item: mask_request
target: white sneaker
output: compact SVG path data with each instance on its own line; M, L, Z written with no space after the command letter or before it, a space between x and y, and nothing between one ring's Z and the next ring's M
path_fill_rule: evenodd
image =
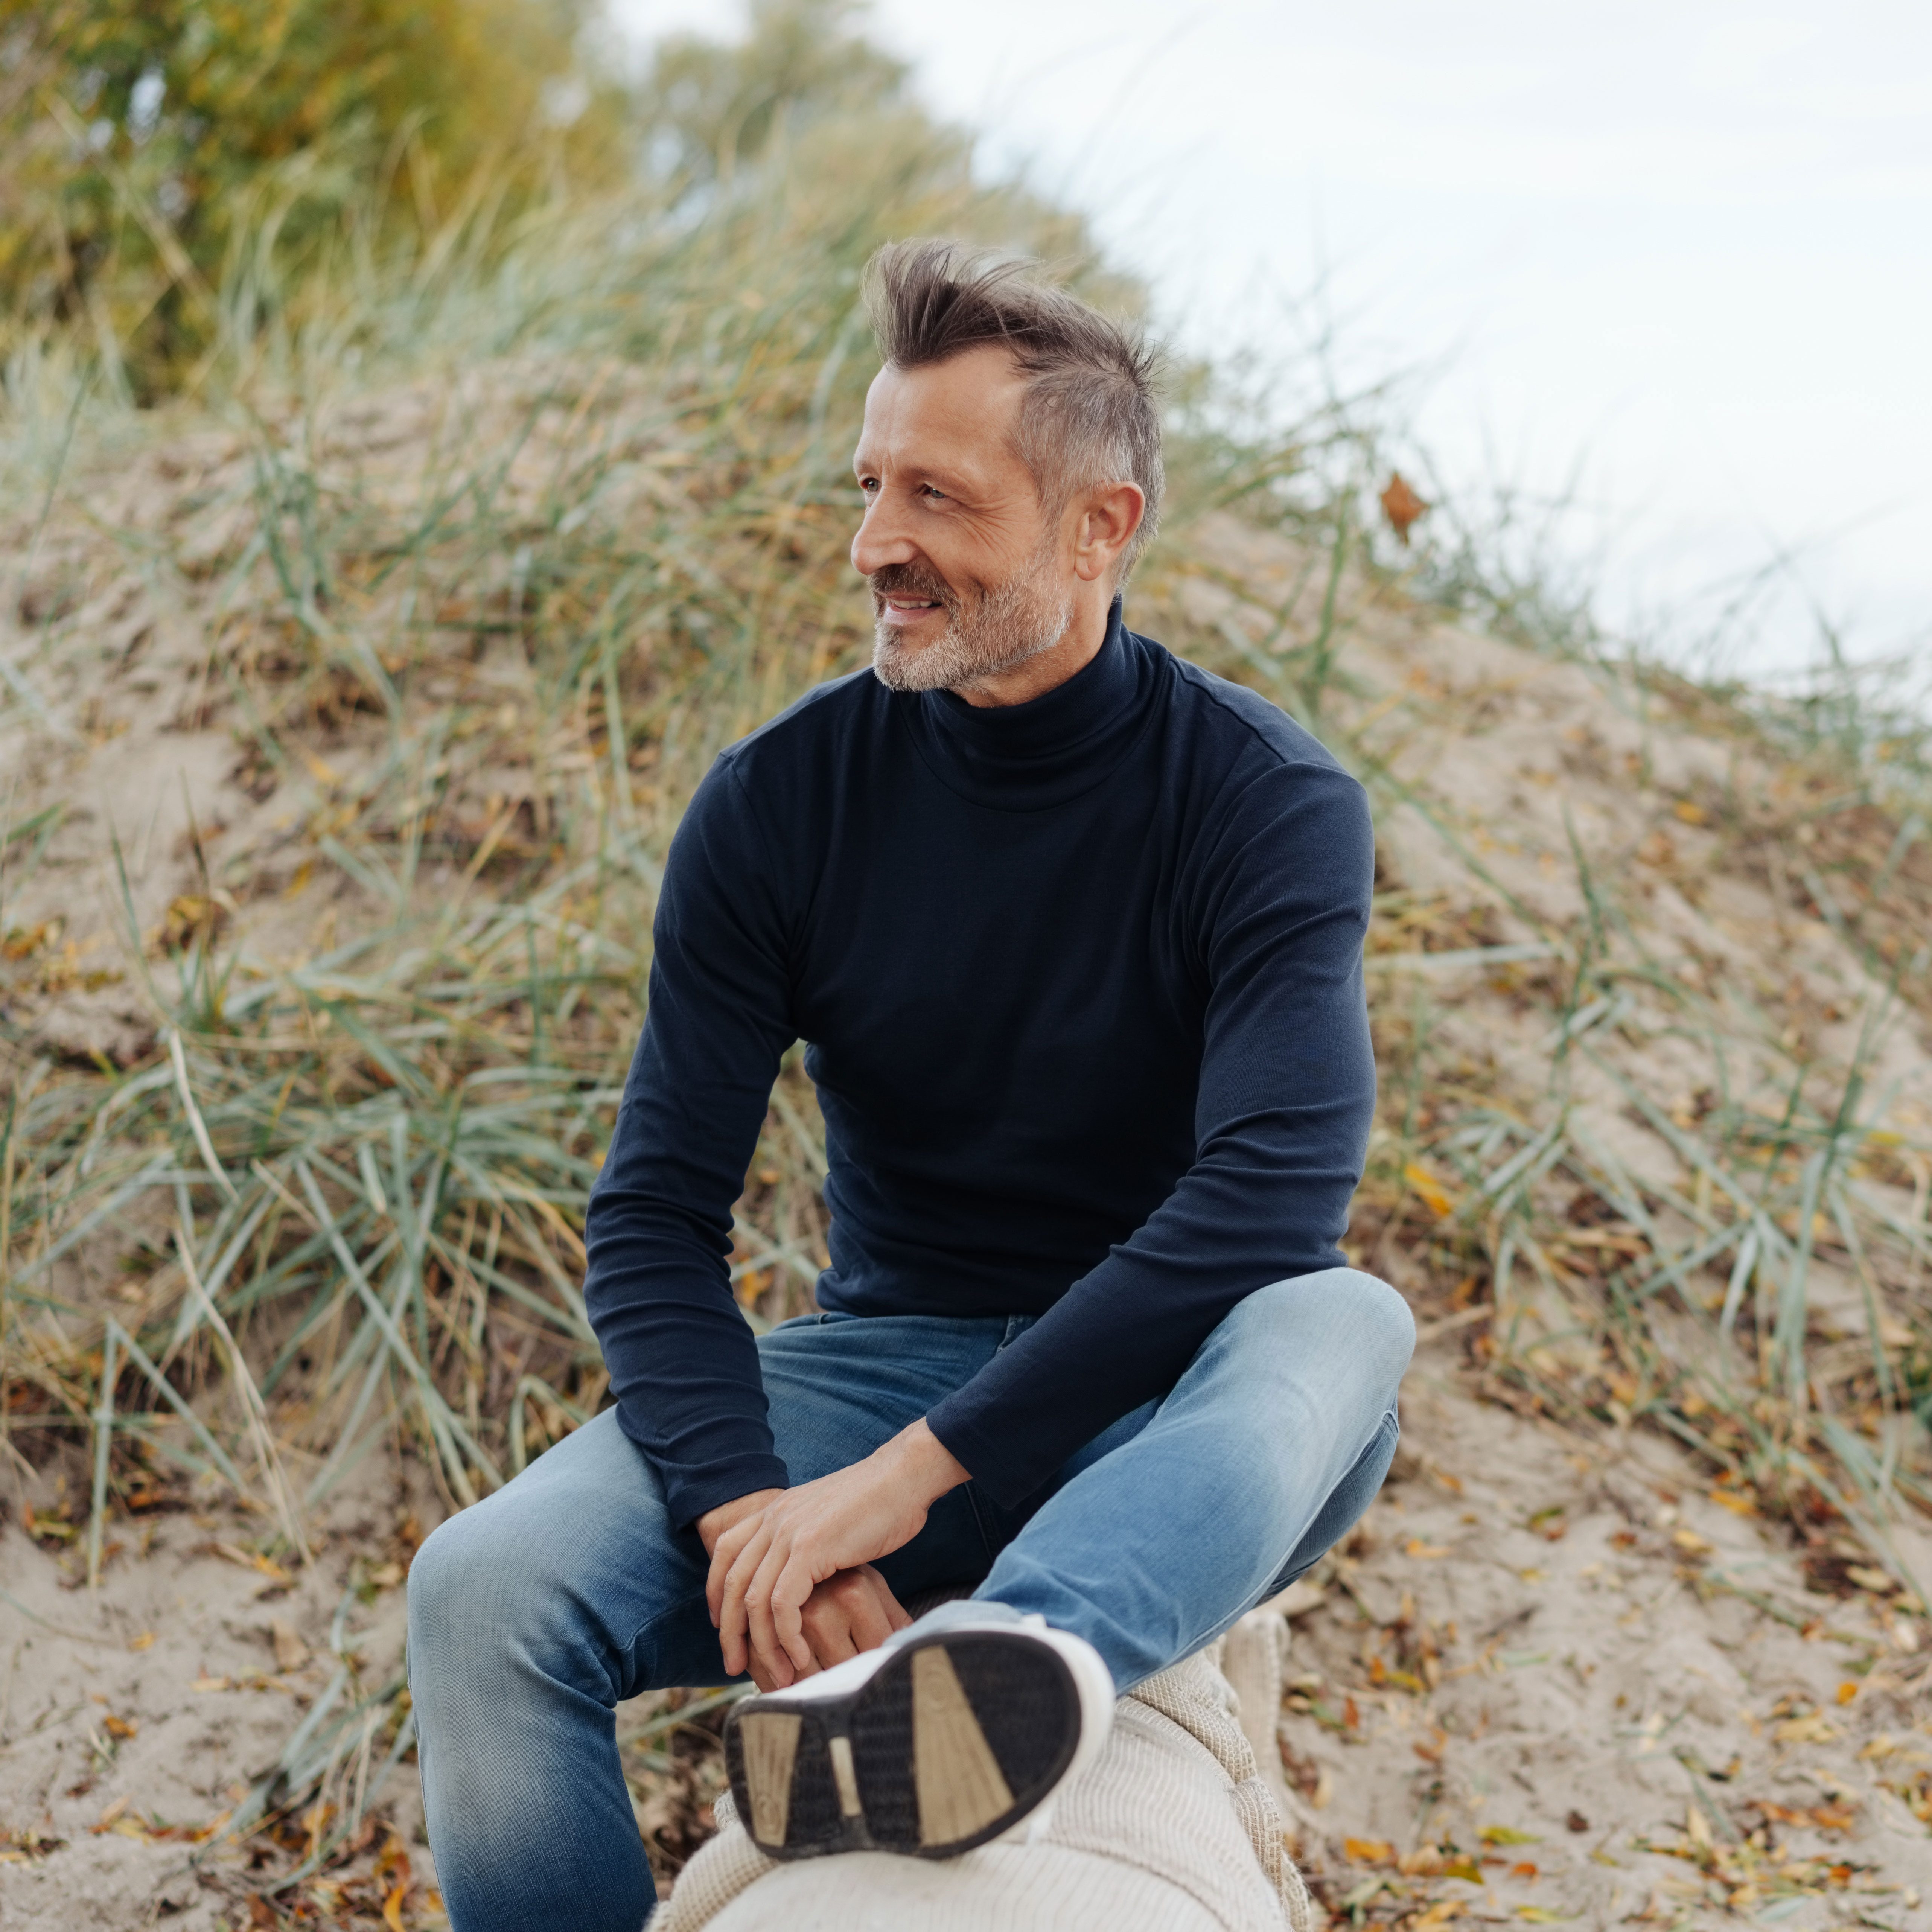
M789 1860L862 1849L932 1858L952 1857L990 1840L1028 1817L1100 1754L1110 1730L1116 1694L1108 1667L1085 1641L1030 1617L1023 1622L957 1622L923 1636L914 1628L892 1642L779 1691L749 1697L733 1708L724 1734L727 1765L737 1814L757 1845L770 1856Z

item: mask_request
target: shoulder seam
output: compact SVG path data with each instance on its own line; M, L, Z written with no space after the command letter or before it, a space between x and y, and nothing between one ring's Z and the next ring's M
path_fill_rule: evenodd
M1270 755L1279 769L1333 770L1336 774L1359 783L1322 741L1313 740L1333 762L1329 766L1286 752L1269 740L1253 722L1245 716L1215 686L1221 682L1190 662L1170 652L1170 660L1204 698L1234 722ZM1280 714L1290 724L1304 732L1307 730L1283 710ZM1263 704L1273 703L1257 692L1250 694Z
M836 698L859 683L862 673L853 673L820 683L802 694L776 716L764 721L718 752L718 759L735 766L740 754L753 742L774 732L780 725L789 726L805 712L835 701Z

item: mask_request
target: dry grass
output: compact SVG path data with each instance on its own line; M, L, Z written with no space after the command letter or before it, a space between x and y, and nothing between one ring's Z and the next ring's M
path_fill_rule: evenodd
M0 1319L5 1451L17 1468L70 1472L73 1504L35 1517L91 1580L111 1525L167 1485L225 1491L254 1516L265 1559L303 1561L313 1519L374 1448L403 1439L453 1509L490 1491L600 1406L606 1384L580 1301L582 1216L637 1030L658 868L683 801L714 752L813 682L861 662L866 614L848 565L847 448L871 357L854 302L857 265L883 234L964 229L1060 253L1077 237L1051 212L970 185L962 150L912 122L816 130L694 210L634 197L499 231L464 216L406 264L341 261L212 401L141 419L97 400L56 352L13 372L2 760L10 772L0 928ZM1204 407L1178 414L1174 519L1135 592L1137 625L1311 722L1355 765L1392 827L1370 962L1384 1104L1351 1247L1410 1290L1426 1320L1460 1324L1490 1390L1585 1429L1658 1427L1690 1444L1735 1507L1789 1517L1826 1589L1889 1591L1910 1618L1923 1584L1896 1529L1932 1510L1932 1328L1924 1290L1932 1136L1909 1040L1932 1010L1930 788L1906 725L1514 650L1518 679L1440 681L1465 644L1388 561L1366 517L1374 439L1332 412L1264 446L1209 434ZM412 1732L400 1682L365 1681L339 1617L337 1677L215 1841L253 1831L272 1852L260 1882L286 1904L337 1886ZM1648 748L1634 768L1580 736L1565 782L1628 800L1656 836L1616 861L1586 832L1528 874L1426 748L1479 738L1544 673L1575 680ZM740 1209L732 1280L754 1322L802 1308L824 1258L823 1154L812 1090L794 1060L781 1081ZM110 842L88 789L110 760L168 737L225 749L175 849L144 864ZM1654 916L1743 883L1841 962L1842 1006L1772 957L1754 979ZM628 1741L665 1871L689 1849L707 1790L703 1708L685 1704ZM1686 739L1728 748L1688 780L1645 761ZM1828 1275L1870 1318L1821 1331L1816 1285Z

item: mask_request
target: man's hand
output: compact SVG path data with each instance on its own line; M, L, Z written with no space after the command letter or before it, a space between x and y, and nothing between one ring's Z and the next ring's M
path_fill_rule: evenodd
M816 1586L800 1610L802 1627L814 1660L813 1669L799 1673L806 1676L880 1646L893 1631L905 1628L912 1620L879 1573L868 1564L840 1571ZM761 1690L780 1688L775 1681L758 1683ZM756 1682L760 1672L754 1656L752 1672Z
M969 1477L920 1420L856 1465L787 1491L755 1492L700 1520L698 1528L712 1557L706 1594L728 1672L751 1670L756 1681L782 1688L830 1660L818 1652L806 1628L803 1610L820 1586L842 1572L858 1570L907 1544L923 1526L931 1503ZM863 1618L846 1628L847 1640L872 1622ZM852 1642L848 1654L871 1646Z

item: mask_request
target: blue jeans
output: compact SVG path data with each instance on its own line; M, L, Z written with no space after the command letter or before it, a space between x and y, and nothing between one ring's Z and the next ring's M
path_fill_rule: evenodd
M615 1743L614 1706L649 1690L720 1683L725 1674L704 1595L707 1565L698 1535L670 1522L650 1464L606 1412L551 1449L504 1489L444 1523L422 1546L409 1576L410 1671L430 1841L454 1932L638 1932L655 1896ZM1279 1282L1250 1295L1212 1333L1168 1396L1132 1413L1093 1441L1019 1510L1002 1510L969 1483L938 1500L918 1537L877 1565L900 1598L951 1584L1077 1634L1095 1646L1123 1690L1198 1650L1315 1562L1357 1520L1382 1484L1396 1444L1396 1394L1414 1343L1412 1316L1396 1292L1364 1274L1337 1269ZM1023 1331L1029 1319L815 1316L781 1325L758 1343L776 1447L796 1484L850 1466L926 1412Z

